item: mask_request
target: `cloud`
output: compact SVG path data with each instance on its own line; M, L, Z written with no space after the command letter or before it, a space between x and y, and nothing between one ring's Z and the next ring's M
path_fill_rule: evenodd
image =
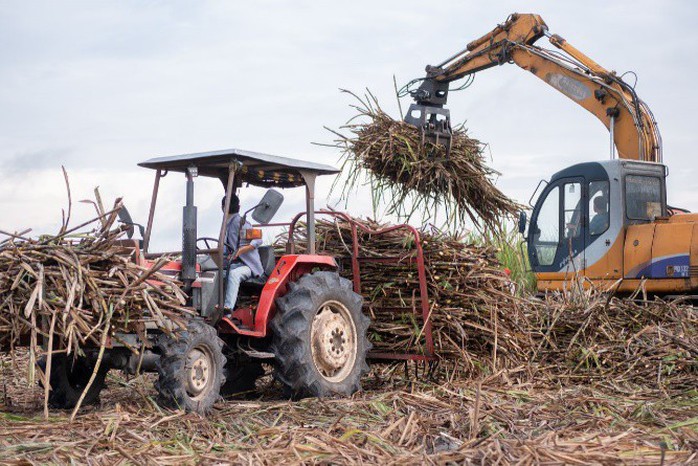
M45 149L16 153L0 159L0 168L6 176L12 176L25 175L38 170L43 170L61 164L69 163L74 160L76 155L74 149L62 148L49 149Z
M0 109L0 168L6 176L0 189L3 227L53 228L66 199L59 165L66 164L73 189L87 197L96 184L112 197L123 194L136 221L145 221L154 174L135 165L150 157L235 147L336 164L339 153L310 143L331 141L332 137L322 126L337 128L353 115L350 98L338 91L339 87L359 91L369 86L389 112L396 114L392 75L401 83L422 75L425 64L435 64L490 29L520 7L520 2L502 2L486 6L473 2L442 2L430 9L418 1L329 3L311 2L106 2L3 2L0 11ZM693 126L695 64L684 56L684 48L666 44L690 44L698 42L698 31L689 23L697 10L692 2L594 1L577 6L552 0L534 3L551 28L604 66L621 71L631 69L639 74L638 93L652 106L664 135L666 159L670 167L669 196L673 203L698 211L693 152L698 142ZM608 158L608 133L595 118L543 83L511 64L481 72L466 91L452 93L448 103L455 121L466 121L473 136L490 143L493 167L502 173L496 185L519 201L526 202L538 181L571 164ZM163 186L157 218L163 246L179 242L183 182L173 174ZM220 195L221 186L201 184L200 231L216 229L215 198ZM353 195L348 209L354 214L372 215L370 190L363 188ZM302 193L290 194L277 219L302 206ZM337 201L329 196L330 180L318 186L318 206ZM646 30L662 31L660 36L637 35Z

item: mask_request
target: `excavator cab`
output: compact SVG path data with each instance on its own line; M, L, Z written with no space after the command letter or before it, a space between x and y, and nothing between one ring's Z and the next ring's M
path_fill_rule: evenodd
M698 214L671 215L666 200L666 168L663 164L621 160L608 161L577 164L555 174L546 184L534 206L526 235L529 262L538 279L538 291L562 289L571 277L582 276L599 285L608 287L617 284L619 291L633 292L641 284L649 291L660 293L684 293L698 288Z

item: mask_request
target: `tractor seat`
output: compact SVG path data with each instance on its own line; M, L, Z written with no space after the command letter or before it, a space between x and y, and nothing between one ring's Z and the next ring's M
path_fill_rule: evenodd
M199 254L201 255L197 255L197 262L200 268L201 272L218 271L219 269L218 265L210 254L203 255Z
M260 246L257 250L260 256L261 263L265 273L261 276L248 279L241 283L242 287L250 289L261 289L266 283L267 279L273 271L276 263L273 246Z

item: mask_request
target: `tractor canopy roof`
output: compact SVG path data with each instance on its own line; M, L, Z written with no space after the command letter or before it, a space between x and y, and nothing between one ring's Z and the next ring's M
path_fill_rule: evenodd
M198 153L153 158L137 164L142 167L165 171L186 172L187 168L193 166L197 168L199 175L218 178L225 184L227 179L231 163L239 162L241 166L236 171L236 179L256 186L285 188L301 186L305 184L302 172L317 175L327 175L339 173L339 170L332 166L301 160L237 149L222 150Z

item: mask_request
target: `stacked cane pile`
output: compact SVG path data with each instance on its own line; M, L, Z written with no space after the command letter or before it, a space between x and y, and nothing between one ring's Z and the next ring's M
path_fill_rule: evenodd
M522 364L533 343L532 337L527 331L523 302L511 292L511 283L496 258L494 247L469 245L461 236L434 230L420 232L424 256L429 305L429 320L432 325L435 353L442 360L457 361L457 370L465 375L478 372L486 366L505 367ZM374 259L399 258L397 265L376 261L363 261L360 265L361 291L365 299L365 310L371 317L370 338L376 351L395 352L425 353L427 349L422 313L414 236L403 228L383 234L372 234L359 227L358 232L359 256ZM340 274L352 280L351 252L352 240L350 222L321 220L316 223L318 252L335 256L340 266ZM352 219L367 230L376 231L389 226L368 220ZM305 228L301 226L294 231L294 242L303 252ZM283 235L278 242L285 243L286 239Z
M574 285L564 293L550 294L544 299L513 292L513 286L497 261L494 247L469 244L460 236L432 229L420 231L424 257L429 306L435 353L449 373L467 376L504 368L525 367L538 381L549 379L559 383L612 379L618 382L652 383L671 389L698 385L698 310L687 304L617 298L593 289ZM414 239L410 232L401 228L381 235L368 233L364 229L375 231L390 226L367 220L351 219L357 226L360 257L375 259L400 258L397 265L374 261L360 261L361 291L365 300L365 310L371 317L370 338L376 351L422 353L426 351L424 320L422 316ZM350 222L319 220L316 225L318 251L336 257L343 276L352 280L352 236ZM305 227L294 230L294 241L301 252L304 246Z
M114 343L120 342L118 332L133 332L143 335L147 323L152 323L159 329L169 333L182 323L182 318L192 312L184 307L186 298L176 283L166 276L157 272L168 260L162 259L147 267L134 263L135 249L126 247L119 241L124 229L114 226L121 203L117 202L111 212L100 212L98 217L72 230L64 227L58 235L33 239L19 235L12 235L0 244L0 347L6 350L19 345L29 345L33 356L41 351L40 346L79 355L85 347L99 348L104 346L110 337ZM86 233L74 233L77 229L97 223L96 229ZM130 348L137 353L140 348Z
M698 310L690 304L656 300L623 299L609 296L592 289L573 288L563 294L548 295L543 302L529 298L527 314L529 332L536 337L536 346L530 358L555 377L572 383L596 381L624 384L631 383L654 386L668 390L692 389L698 386Z

